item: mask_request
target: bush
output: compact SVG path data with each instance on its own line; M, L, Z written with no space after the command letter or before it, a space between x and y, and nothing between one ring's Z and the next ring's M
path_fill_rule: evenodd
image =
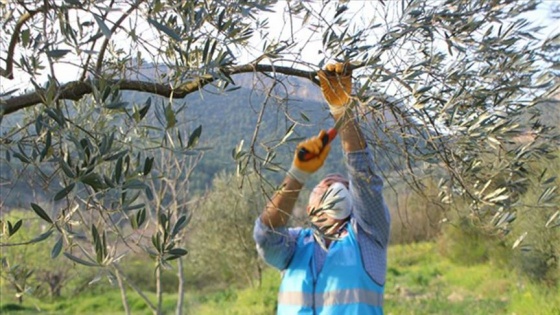
M193 213L192 227L188 242L189 252L186 272L191 279L198 282L202 286L207 286L211 283L214 288L223 288L235 286L257 285L260 281L260 273L265 264L258 256L252 234L255 220L264 208L266 198L264 196L263 190L255 177L246 177L242 183L242 178L222 173L214 179L213 188Z
M440 254L446 257L456 264L468 266L483 263L490 261L501 264L507 263L512 255L512 251L506 248L500 236L496 234L492 234L482 229L469 218L465 217L458 219L458 224L448 224L444 227L442 235L437 241Z
M513 244L524 234L523 241L516 248L515 258L512 262L513 266L532 279L554 287L560 280L560 230L560 218L553 222L549 221L554 213L560 209L560 197L549 194L547 198L547 191L555 191L560 185L560 151L556 151L556 159L543 162L536 162L527 166L528 173L534 174L529 178L530 183L526 192L520 199L516 206L516 211L520 213L519 218L511 224L519 233L511 236L510 242Z
M391 233L390 238L391 244L406 244L433 240L437 238L441 231L441 221L444 217L447 210L443 205L437 202L438 188L436 184L429 180L424 183L423 192L413 191L408 187L400 185L393 185L390 189L386 189L386 201L390 211L391 217Z

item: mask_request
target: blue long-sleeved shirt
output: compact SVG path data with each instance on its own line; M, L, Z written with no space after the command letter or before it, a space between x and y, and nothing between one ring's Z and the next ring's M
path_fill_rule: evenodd
M382 286L385 282L387 254L390 226L390 216L382 194L383 183L381 178L375 173L373 159L369 149L352 152L345 154L346 163L354 207L350 220L350 225L356 232L362 255L363 262L366 270L373 280ZM280 270L287 268L295 251L298 235L302 231L302 227L294 228L281 227L273 229L265 225L259 217L256 221L253 235L260 255L268 264ZM316 270L320 271L325 260L327 253L316 243L314 253L316 265Z

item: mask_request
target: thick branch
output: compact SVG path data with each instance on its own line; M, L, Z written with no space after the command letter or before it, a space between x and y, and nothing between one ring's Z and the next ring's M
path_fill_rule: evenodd
M166 97L183 98L189 94L198 90L217 79L218 78L208 75L185 83L177 87L172 87L164 83L157 83L145 81L125 80L112 80L108 82L114 86L118 86L120 90L125 90L146 92ZM300 70L288 67L268 65L250 64L240 66L227 68L219 71L225 75L231 75L243 73L258 72L266 72L279 73L308 79L317 84L316 71L308 71ZM10 98L4 101L0 101L0 115L7 115L15 112L21 109L43 103L41 95L44 92L40 90L26 94ZM76 101L93 91L92 84L96 84L97 81L75 81L64 84L60 88L59 100L72 100Z
M9 79L13 79L13 60L15 47L18 41L19 36L22 26L36 14L41 12L42 8L37 9L39 10L29 11L22 15L16 24L11 38L7 53L6 65L6 69L0 68L0 75Z

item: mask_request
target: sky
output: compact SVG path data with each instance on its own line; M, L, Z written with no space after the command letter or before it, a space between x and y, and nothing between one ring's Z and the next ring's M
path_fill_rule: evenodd
M290 23L289 17L285 12L286 2L280 1L277 6L274 13L265 14L269 17L271 28L269 32L272 38L279 37L283 39L292 39L299 44L298 49L294 50L298 53L297 59L301 59L301 63L296 66L304 69L307 62L309 68L316 69L318 61L323 58L318 53L321 49L321 32L313 33L300 29L301 21L293 20L293 24ZM550 8L558 0L545 0L541 6L535 11L527 14L526 19L547 27L541 32L541 36L545 38L560 28L559 21L555 21L550 18ZM347 4L350 9L344 14L351 14L353 23L366 22L382 13L379 8L377 1L351 1ZM0 76L0 94L13 89L20 89L31 88L30 79L24 73L18 72L14 80L9 80ZM59 64L55 66L55 72L60 82L67 82L76 79L80 71L63 64ZM239 63L249 62L258 57L262 53L256 49L247 54L243 54ZM158 34L146 29L146 31L138 30L138 34L142 33L157 40ZM8 43L4 39L0 44L0 52L6 52ZM260 38L255 38L253 43L249 46L260 47L263 45L258 42ZM319 3L309 3L316 11L320 10ZM46 81L46 75L39 79L42 82ZM287 55L286 59L296 59ZM5 58L4 54L0 53L0 57ZM332 16L333 12L327 15Z

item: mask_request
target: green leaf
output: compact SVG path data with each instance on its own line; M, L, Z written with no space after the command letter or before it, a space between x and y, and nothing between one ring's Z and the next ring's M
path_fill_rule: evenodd
M63 243L63 239L61 235L53 247L51 251L51 258L53 259L59 256L60 252L61 252Z
M208 52L210 45L210 44L212 40L210 39L206 41L202 52L202 59L206 62L208 62L209 61Z
M168 129L173 128L176 124L177 122L175 112L174 112L172 107L169 103L165 109L166 129Z
M64 49L62 50L50 50L46 51L47 56L51 57L52 58L61 58L65 56L67 54L71 52L71 50Z
M151 188L150 187L146 185L145 192L145 194L148 199L148 200L152 201L154 198L154 196Z
M559 218L560 218L560 210L558 211L557 211L552 215L551 216L547 222L546 221L545 227L547 227L548 228L553 222Z
M22 45L23 47L27 47L29 45L30 41L30 30L28 29L26 29L21 32Z
M96 191L106 188L105 182L101 175L100 175L96 173L92 172L81 177L80 180L83 183L90 186L91 187Z
M426 87L422 87L414 92L414 94L421 94L426 92L433 88L433 86L424 86Z
M13 235L21 228L23 220L21 219L17 221L13 227L10 221L8 221L8 236L12 236Z
M239 86L236 86L229 88L224 91L226 92L230 92L241 89L243 87Z
M183 256L187 254L189 252L185 249L179 248L176 248L172 249L168 252L170 255L179 256Z
M557 186L551 186L553 187L549 187L542 193L537 202L539 204L545 203L556 197L557 195L555 192L557 188Z
M176 234L185 227L187 222L187 217L184 215L182 215L176 222L171 235L173 236L178 235Z
M99 242L99 235L97 229L93 223L91 229L91 230L93 241L95 246L98 246Z
M161 234L158 232L152 236L152 243L158 252L161 253Z
M99 265L95 263L88 261L84 260L73 255L69 253L65 252L64 255L65 256L71 260L79 264L92 267L98 267Z
M202 128L202 127L200 124L193 132L189 137L187 148L191 148L195 146L198 142L201 134Z
M35 213L44 220L51 224L53 223L53 222L46 212L38 205L34 203L31 203L31 206Z
M149 174L150 173L153 166L154 159L153 157L149 158L147 157L145 160L143 173L144 175L145 176Z
M40 162L41 160L42 162L49 152L52 144L52 138L51 133L49 130L46 135L45 144L44 148L41 151L40 158Z
M49 237L53 232L53 230L51 229L44 233L43 233L30 241L30 243L37 243L42 241Z
M100 145L99 146L99 151L100 155L104 155L110 151L114 142L115 132L112 132L108 138L106 134L104 134Z
M54 199L54 201L56 201L60 200L65 197L74 189L75 185L75 183L71 183L71 184L61 190L55 194Z
M104 107L108 109L123 109L130 103L128 102L111 102L113 103L106 104Z
M123 184L123 188L126 189L145 189L146 185L145 183L137 179L130 179L132 180L128 180Z
M512 246L512 249L514 249L520 245L523 241L527 235L529 233L525 232L519 237L518 237Z
M112 179L107 176L104 173L103 178L103 179L106 185L110 188L115 188L115 184Z
M93 14L93 16L106 38L110 38L112 34L111 31L100 16Z
M295 124L292 124L287 130L285 134L281 140L280 143L283 143L290 137L294 130Z
M123 156L119 157L116 163L113 175L113 178L115 183L119 183L122 175L123 165Z
M92 234L94 246L96 254L97 263L101 264L103 262L106 255L106 249L105 247L106 243L105 239L105 235L103 235L103 240L102 238L94 224L92 224L91 232Z
M138 113L139 113L139 120L143 119L149 111L149 110L151 106L151 98L148 98L148 99L145 106L140 109Z
M167 256L165 259L165 261L171 261L179 258L182 256L176 256L170 255L172 256Z
M340 5L337 9L336 14L335 12L334 19L335 19L341 14L347 10L348 10L348 7L345 5Z
M158 29L159 31L163 32L175 40L179 42L183 41L182 40L180 36L175 32L171 29L165 25L162 24L157 21L150 18L147 18L148 22Z
M141 225L145 222L146 216L146 209L144 208L140 210L139 210L136 215L136 219L137 225L138 227L143 226Z
M32 161L26 156L24 156L24 155L14 151L13 156L19 159L22 163L28 164Z
M65 119L64 115L60 109L52 108L50 108L46 110L45 111L49 117L56 121L57 124L62 128L66 127L65 126Z
M168 217L165 213L161 213L158 218L159 224L164 230L167 230L169 219L168 221Z

